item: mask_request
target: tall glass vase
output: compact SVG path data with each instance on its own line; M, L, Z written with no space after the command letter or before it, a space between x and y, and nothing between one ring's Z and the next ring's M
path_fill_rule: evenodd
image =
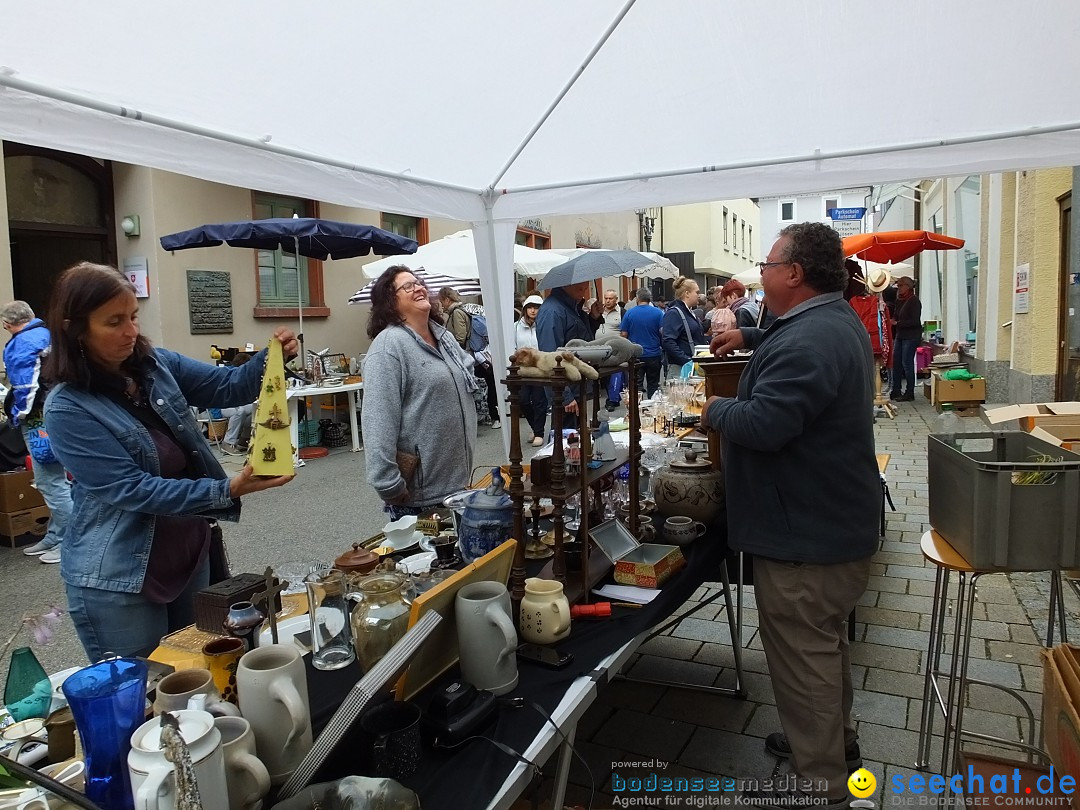
M78 671L65 680L61 688L69 703L84 750L86 763L86 795L92 801L109 810L133 810L134 804L127 762L132 735L145 718L146 687L148 671L146 665L137 660L119 658L103 661Z
M18 647L12 654L4 691L4 702L11 716L18 721L34 718L44 718L48 716L52 695L52 687L46 672L29 647Z

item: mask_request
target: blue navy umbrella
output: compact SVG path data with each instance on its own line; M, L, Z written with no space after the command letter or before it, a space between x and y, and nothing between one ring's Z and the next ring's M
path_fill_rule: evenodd
M380 255L414 254L418 246L416 241L373 226L310 218L288 217L203 225L193 229L160 237L162 248L171 251L227 244L231 246L267 250L281 249L287 252L321 260L353 258L374 252ZM302 289L298 279L299 338L303 357Z

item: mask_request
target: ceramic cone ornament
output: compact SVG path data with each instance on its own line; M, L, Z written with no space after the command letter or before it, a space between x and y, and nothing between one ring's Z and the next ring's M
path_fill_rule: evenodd
M250 441L248 461L256 476L281 476L294 474L293 451L290 435L285 374L281 342L272 338L268 345L268 354L257 407L253 421L253 433Z

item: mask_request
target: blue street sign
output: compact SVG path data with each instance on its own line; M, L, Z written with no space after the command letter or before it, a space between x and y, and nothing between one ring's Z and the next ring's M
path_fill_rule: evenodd
M866 211L866 207L852 207L848 208L831 208L826 211L828 215L833 221L842 220L861 220L864 216Z

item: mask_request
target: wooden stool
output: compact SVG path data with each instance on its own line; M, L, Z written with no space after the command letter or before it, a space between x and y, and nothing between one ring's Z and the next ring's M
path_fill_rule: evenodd
M945 724L939 774L955 773L959 763L960 745L963 736L982 741L1017 747L1027 752L1029 762L1042 751L1035 746L1035 718L1032 709L1017 690L1004 685L967 677L977 579L987 574L1009 572L998 570L976 570L936 531L931 529L921 538L921 550L924 558L934 563L937 568L928 647L925 663L923 703L920 721L917 768L927 770L932 739L934 714L931 693L942 712ZM963 731L963 719L967 687L971 684L989 686L1008 693L1023 706L1028 719L1028 743L1010 740L990 735ZM940 658L945 635L945 617L948 601L949 577L954 572L959 576L951 660L948 674L940 671ZM1059 620L1062 640L1067 640L1063 597L1059 571L1052 571L1047 647L1053 645L1055 616ZM944 697L937 679L946 674L946 692Z

